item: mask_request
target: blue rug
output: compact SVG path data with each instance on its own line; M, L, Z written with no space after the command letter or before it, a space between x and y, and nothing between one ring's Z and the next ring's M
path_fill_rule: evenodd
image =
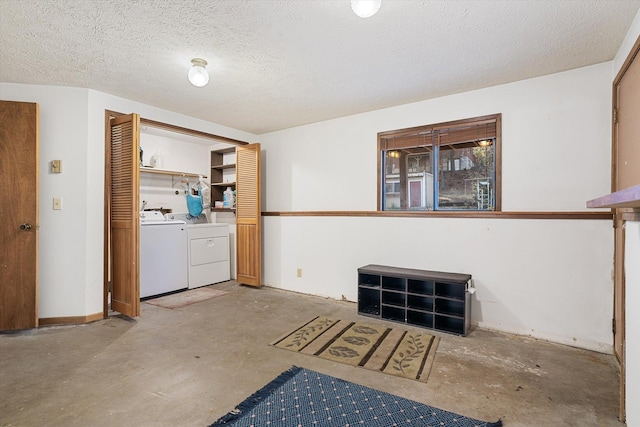
M403 398L299 367L292 367L244 401L228 414L224 416L210 426L259 427L305 427L309 426L328 427L353 427L357 426L370 427L409 426L432 427L452 426L461 427L499 427L503 425L500 420L494 423L472 419Z

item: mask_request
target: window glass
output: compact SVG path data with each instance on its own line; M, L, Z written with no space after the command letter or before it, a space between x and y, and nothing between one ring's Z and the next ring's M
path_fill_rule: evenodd
M385 152L385 195L386 193L384 208L383 210L392 210L400 208L400 152L391 150Z
M437 125L387 132L379 134L380 166L382 180L380 197L382 210L496 210L499 206L497 163L500 138L500 115L495 115Z
M489 210L492 206L492 200L494 161L493 148L495 144L483 147L466 144L456 144L439 148L439 155L441 167L438 176L438 208L443 209L468 210Z

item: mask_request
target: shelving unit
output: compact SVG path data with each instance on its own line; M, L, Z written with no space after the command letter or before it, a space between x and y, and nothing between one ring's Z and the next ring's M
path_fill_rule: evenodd
M223 193L228 186L235 190L235 178L233 182L224 182L225 176L225 171L231 171L235 172L236 164L234 163L224 163L224 155L236 152L234 147L227 148L211 151L211 210L219 212L232 212L236 210L233 208L214 208L214 202L223 200Z
M464 336L468 333L470 316L470 294L468 290L472 275L392 267L379 265L368 265L358 269L358 314L380 318Z

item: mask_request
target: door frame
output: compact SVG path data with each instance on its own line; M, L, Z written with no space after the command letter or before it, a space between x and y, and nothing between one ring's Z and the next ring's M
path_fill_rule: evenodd
M110 231L111 227L110 218L111 182L111 133L110 120L127 114L111 110L105 110L105 174L104 179L105 183L104 190L104 217L103 278L103 318L109 318L109 303L111 283L111 235ZM157 121L140 117L140 124L190 136L193 136L212 140L212 144L216 142L223 142L238 146L246 145L250 143L231 138Z
M625 259L625 221L630 220L640 220L640 213L637 209L621 208L613 208L614 218L614 273L613 330L614 354L619 362L620 370L620 394L619 419L624 422L626 418L626 397L625 393L626 381L626 366L625 353L626 342L625 287L625 271L624 267ZM639 36L613 82L612 89L612 110L613 118L612 122L611 187L611 193L622 190L619 186L619 176L618 163L619 147L617 114L619 102L619 91L621 83L632 63L640 56L640 38Z

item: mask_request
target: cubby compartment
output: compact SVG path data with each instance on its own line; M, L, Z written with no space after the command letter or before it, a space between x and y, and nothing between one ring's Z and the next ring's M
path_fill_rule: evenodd
M428 311L432 312L434 304L433 297L414 295L409 294L407 297L407 308Z
M406 307L406 301L407 297L406 293L396 292L383 290L382 295L382 303L384 304L393 305L401 307Z
M408 293L414 293L424 295L434 295L434 281L428 280L408 279Z
M464 300L466 291L465 286L461 286L458 284L445 283L439 282L435 282L435 292L436 296L444 297L453 299Z
M376 287L380 287L380 276L378 275L366 274L363 273L358 275L358 286Z
M386 289L399 291L406 292L406 285L407 279L399 277L394 277L382 276L382 289Z
M465 322L463 318L457 318L445 316L435 315L435 329L456 334L463 335L465 334Z
M436 313L441 314L445 314L455 316L464 317L465 313L464 301L460 301L454 300L449 299L437 298L435 302L435 309Z
M407 310L407 317L406 322L414 325L432 329L434 328L433 317L433 313L428 313L420 311Z
M406 310L402 308L391 306L383 305L381 314L383 318L394 321L405 322L406 318Z
M471 299L467 287L472 275L464 274L422 270L376 265L368 265L358 269L358 313L365 315L460 335L466 335L469 325Z
M380 316L380 292L374 289L360 288L358 290L358 312L362 314Z

